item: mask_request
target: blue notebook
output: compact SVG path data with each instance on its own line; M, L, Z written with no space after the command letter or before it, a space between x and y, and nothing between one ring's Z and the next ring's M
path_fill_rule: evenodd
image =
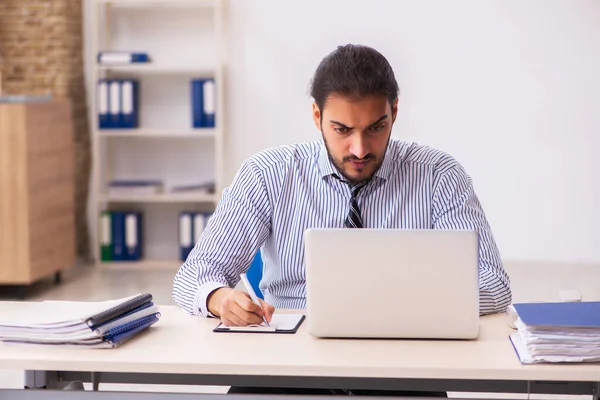
M513 305L519 317L524 324L530 327L546 327L589 328L600 328L600 302L549 302L545 303L522 303Z

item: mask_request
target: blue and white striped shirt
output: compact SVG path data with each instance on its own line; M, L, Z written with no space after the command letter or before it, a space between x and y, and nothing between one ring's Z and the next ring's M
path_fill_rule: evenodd
M190 314L210 316L206 303L208 295L217 288L237 285L242 272L247 270L256 252L260 247L265 267L260 286L266 301L277 308L304 309L306 302L303 232L310 227L327 227L342 228L348 212L350 193L348 185L332 177L337 171L329 160L323 140L311 142L273 148L260 152L246 161L222 196L200 239L175 276L173 290L174 301ZM478 231L480 239L480 314L505 311L512 299L509 278L504 270L492 233L473 188L472 180L458 162L446 153L424 146L391 139L382 164L373 178L359 193L358 200L364 228L435 229L468 229Z

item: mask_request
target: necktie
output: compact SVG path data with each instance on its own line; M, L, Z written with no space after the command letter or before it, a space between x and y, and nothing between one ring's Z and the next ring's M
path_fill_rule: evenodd
M342 180L338 175L333 175L340 181L348 184L350 188L351 193L351 197L349 207L349 212L344 224L348 228L363 228L362 217L361 219L360 210L357 201L357 196L359 192L367 183L366 181L361 182L357 184L353 184L349 182Z

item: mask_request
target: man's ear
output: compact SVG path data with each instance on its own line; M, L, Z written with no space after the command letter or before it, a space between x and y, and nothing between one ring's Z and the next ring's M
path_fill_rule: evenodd
M399 99L397 97L392 106L392 121L395 122L397 116L398 110L398 103Z
M317 130L321 131L321 112L318 106L315 102L313 102L312 107L312 111L314 123L315 123Z

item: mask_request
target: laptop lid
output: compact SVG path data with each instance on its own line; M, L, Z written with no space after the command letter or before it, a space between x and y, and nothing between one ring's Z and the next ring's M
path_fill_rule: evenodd
M307 323L310 334L320 337L392 338L426 338L469 339L477 337L479 331L478 236L475 231L323 228L310 228L305 233L305 259L307 286Z

